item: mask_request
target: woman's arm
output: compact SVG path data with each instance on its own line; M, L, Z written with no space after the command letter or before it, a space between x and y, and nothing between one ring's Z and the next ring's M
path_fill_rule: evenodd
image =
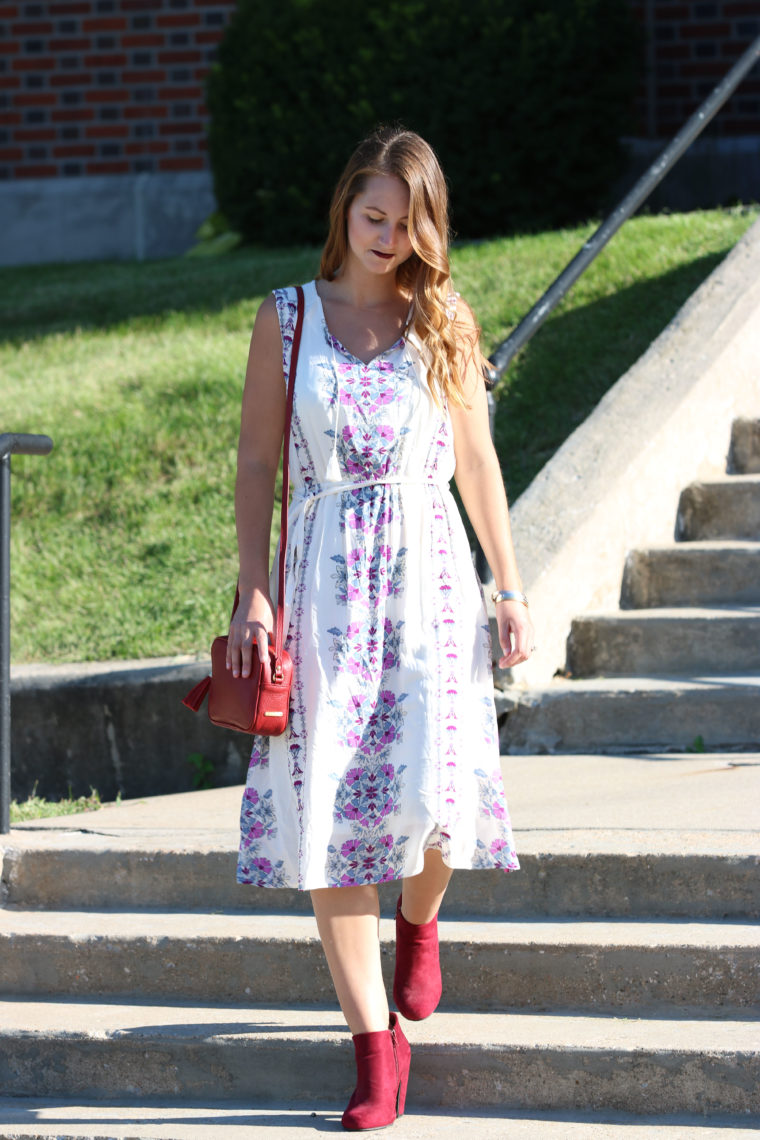
M453 428L456 463L455 481L465 508L494 576L496 589L523 591L512 542L507 500L498 459L490 434L486 391L481 366L482 358L479 346L477 326L470 308L460 299L457 306L456 328L460 349L460 364L465 398L469 407L463 408L451 402L449 406ZM533 627L527 607L517 601L504 601L496 604L500 644L503 652L499 662L500 667L507 668L526 660L533 647Z
M268 660L267 636L274 629L274 611L269 592L269 549L275 485L284 431L286 396L282 362L282 344L275 300L271 294L261 304L254 323L243 392L235 493L235 509L239 556L239 605L230 627L227 664L235 676L250 674L254 643L262 663Z

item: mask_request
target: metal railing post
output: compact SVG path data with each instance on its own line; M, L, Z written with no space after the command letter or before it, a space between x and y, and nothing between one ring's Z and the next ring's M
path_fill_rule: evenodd
M10 829L11 777L11 719L10 696L10 516L11 508L10 485L11 457L12 453L46 455L52 450L53 442L48 436L17 433L0 434L0 834L8 834Z
M11 767L10 756L10 455L4 455L0 460L0 834L7 834L10 829Z

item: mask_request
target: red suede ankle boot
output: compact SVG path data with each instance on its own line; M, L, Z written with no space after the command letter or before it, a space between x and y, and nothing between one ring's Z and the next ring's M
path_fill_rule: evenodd
M411 1053L409 1044L398 1022L397 1014L391 1012L388 1030L353 1035L357 1070L357 1084L342 1118L343 1128L354 1131L380 1129L392 1124L404 1112Z
M437 915L428 923L417 925L408 922L401 913L401 897L399 897L396 912L396 960L393 990L394 1001L402 1015L409 1020L416 1021L425 1019L437 1008L442 992L437 923Z

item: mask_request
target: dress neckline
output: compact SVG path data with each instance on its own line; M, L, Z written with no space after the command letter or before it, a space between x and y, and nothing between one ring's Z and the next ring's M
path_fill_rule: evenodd
M332 333L328 325L322 299L318 292L316 285L316 278L311 283L320 311L322 324L326 339L343 354L360 364L363 368L368 368L376 361L406 344L406 338L403 332L391 346L373 355L369 361L363 360L344 346L337 336Z

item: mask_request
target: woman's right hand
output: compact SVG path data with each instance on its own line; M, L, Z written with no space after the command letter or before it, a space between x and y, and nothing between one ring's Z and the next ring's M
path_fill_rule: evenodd
M229 630L226 665L235 678L239 676L248 677L251 673L254 653L258 653L259 659L263 665L269 660L269 634L274 641L274 607L268 593L258 589L249 594L241 595L237 609L232 619Z

